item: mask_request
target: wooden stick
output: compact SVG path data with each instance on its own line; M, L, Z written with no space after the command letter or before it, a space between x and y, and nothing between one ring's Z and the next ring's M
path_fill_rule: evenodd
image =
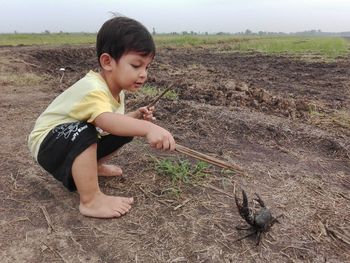
M196 151L181 145L177 144L176 145L175 149L179 152L187 155L200 160L210 163L219 167L228 169L233 170L241 174L244 174L244 172L242 168L237 165L226 162L213 157L207 155Z

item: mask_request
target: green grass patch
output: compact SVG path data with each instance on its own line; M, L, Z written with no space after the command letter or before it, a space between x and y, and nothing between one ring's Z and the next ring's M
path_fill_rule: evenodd
M65 33L43 34L45 33L40 34L36 34L32 33L33 34L0 34L0 46L7 46L30 45L62 45L66 44L68 45L89 44L94 44L96 40L96 34L90 33Z
M165 89L167 87L165 87L161 89L148 84L145 84L140 90L140 92L141 94L149 97L154 98L161 94ZM166 98L171 100L175 100L178 98L178 94L177 92L173 90L169 90L164 94L163 98Z
M221 44L231 44L243 41L245 41L245 39L241 37L237 36L227 35L155 35L154 38L155 42L158 47L190 47L207 46Z
M349 49L350 45L348 41L340 37L261 37L257 38L251 38L246 41L235 43L230 48L235 51L244 52L251 51L269 54L284 54L291 55L314 56L321 56L327 58L335 58L349 54Z
M159 175L164 175L170 177L172 184L175 185L179 183L184 183L186 184L197 181L202 178L208 176L208 172L205 170L210 166L206 163L200 161L192 165L189 161L185 160L174 161L167 159L158 160L157 158L155 167Z
M189 48L196 47L211 48L223 52L259 52L267 54L280 54L301 56L306 57L319 56L322 58L333 58L348 55L350 51L350 41L340 37L324 37L290 36L248 36L226 35L173 35L162 34L153 36L157 47ZM43 33L41 34L0 34L0 45L60 45L67 44L71 45L80 44L94 44L96 40L96 34L92 33Z

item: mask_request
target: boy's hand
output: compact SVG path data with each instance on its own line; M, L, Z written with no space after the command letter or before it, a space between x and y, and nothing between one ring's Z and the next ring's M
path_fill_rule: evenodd
M146 137L151 146L152 147L161 150L169 150L174 151L175 149L175 141L173 137L170 132L159 126L155 125L147 132Z
M153 121L157 119L153 116L153 113L155 109L155 107L153 106L149 108L146 107L148 106L145 106L138 109L138 110L143 119L149 121Z

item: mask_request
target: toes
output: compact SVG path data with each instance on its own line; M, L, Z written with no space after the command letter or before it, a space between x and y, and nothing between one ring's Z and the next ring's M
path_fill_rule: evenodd
M134 199L132 198L126 198L124 197L123 196L122 201L130 205L134 203Z
M123 208L119 208L116 210L114 211L118 213L121 215L124 215L128 212L122 209Z
M121 205L115 208L114 210L119 212L123 214L128 213L131 208L131 206L127 204L121 204Z
M118 211L114 210L111 217L113 218L114 217L120 217L126 213L121 213Z

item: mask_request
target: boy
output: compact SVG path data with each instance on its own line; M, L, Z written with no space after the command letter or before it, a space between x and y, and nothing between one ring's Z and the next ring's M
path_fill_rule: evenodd
M147 70L155 55L155 46L151 35L143 25L132 19L124 17L115 17L104 23L97 35L96 49L101 71L97 73L91 71L84 77L58 96L39 117L32 132L29 136L28 143L31 153L40 165L71 191L77 190L80 197L79 211L86 216L101 218L119 217L129 211L134 198L117 197L105 195L100 190L98 183L98 175L111 176L119 176L123 173L120 167L105 164L106 157L114 152L125 144L131 141L133 136L140 136L145 137L151 146L157 149L170 150L175 150L175 142L171 134L166 130L150 122L153 118L153 108L142 107L136 111L124 115L124 90L134 92L140 89L147 79ZM137 119L141 112L143 120Z

